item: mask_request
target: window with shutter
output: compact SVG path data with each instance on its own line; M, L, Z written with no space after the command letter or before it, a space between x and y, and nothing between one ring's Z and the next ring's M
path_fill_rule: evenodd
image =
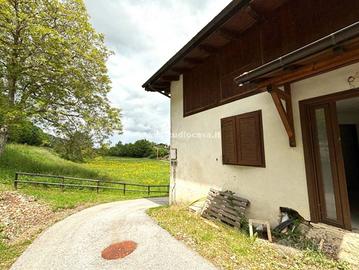
M246 166L250 166L265 167L265 161L264 146L262 122L262 115L261 111L256 111L227 118L221 119L222 133L222 142L223 164L232 164Z

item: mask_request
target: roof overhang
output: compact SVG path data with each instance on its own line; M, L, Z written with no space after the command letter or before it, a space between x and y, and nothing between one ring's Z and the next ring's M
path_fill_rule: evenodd
M234 0L229 4L209 23L164 65L149 79L142 86L147 91L158 92L166 96L170 97L170 88L171 82L179 80L180 75L200 64L208 57L232 41L241 37L241 34L250 28L259 21L265 18L273 11L285 3L287 0Z

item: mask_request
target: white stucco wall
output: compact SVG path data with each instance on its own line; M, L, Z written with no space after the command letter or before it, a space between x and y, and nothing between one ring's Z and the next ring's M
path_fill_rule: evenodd
M248 217L270 220L272 224L277 223L280 206L289 207L295 209L306 219L310 219L301 131L299 111L299 101L313 97L350 89L347 78L359 71L359 63L298 82L292 85L292 94L297 147L293 148L289 146L287 134L269 93L263 93L240 100L184 118L183 113L183 84L182 80L172 83L171 92L171 130L172 134L171 147L177 149L178 164L172 167L171 184L172 188L171 199L173 203L188 202L205 197L210 187L226 190L231 190L250 200L251 204L248 213ZM220 119L226 117L253 111L262 109L265 148L266 168L261 168L227 165L222 164L222 157L220 133ZM199 134L212 134L214 138L190 138L183 135Z

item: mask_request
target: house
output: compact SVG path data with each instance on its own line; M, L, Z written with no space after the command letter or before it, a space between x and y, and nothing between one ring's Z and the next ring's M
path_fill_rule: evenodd
M359 229L359 89L359 0L234 0L144 84L145 90L157 92L171 98L171 143L172 153L171 202L189 202L206 196L210 188L234 191L251 202L248 212L249 217L269 220L273 225L278 224L279 207L288 207L298 211L305 219L350 230Z

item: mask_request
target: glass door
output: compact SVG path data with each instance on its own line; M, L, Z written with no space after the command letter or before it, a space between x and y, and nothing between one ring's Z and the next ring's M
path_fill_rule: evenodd
M311 106L310 113L311 117L313 142L314 150L314 164L318 187L319 203L321 220L326 223L341 227L344 227L343 211L341 187L343 185L340 173L339 156L337 144L340 144L340 136L336 133L337 128L335 106L335 102L333 103L325 103Z

